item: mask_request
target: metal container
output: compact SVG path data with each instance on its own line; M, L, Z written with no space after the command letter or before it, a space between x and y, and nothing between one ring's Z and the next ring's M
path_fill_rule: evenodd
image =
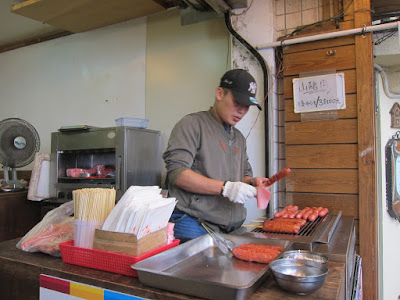
M281 258L293 259L308 260L318 262L324 264L329 260L326 256L319 253L316 253L305 250L291 250L283 253L282 252Z
M174 292L210 299L247 299L251 294L255 290L261 285L270 274L268 264L257 263L244 261L223 253L218 247L214 240L208 235L204 235L176 247L132 265L132 268L136 270L140 281L146 285ZM267 239L259 239L251 237L221 234L224 238L230 241L236 246L243 244L255 244L279 246L286 250L292 243L288 241Z
M279 287L285 290L301 295L305 295L313 292L321 288L325 282L328 273L328 269L324 264L309 260L287 259L277 259L270 264L270 268L272 272L274 280Z

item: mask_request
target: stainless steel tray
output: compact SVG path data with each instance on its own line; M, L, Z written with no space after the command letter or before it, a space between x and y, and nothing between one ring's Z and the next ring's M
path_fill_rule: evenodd
M224 255L209 235L204 235L132 265L132 268L136 270L140 281L145 285L180 293L210 299L246 299L254 290L258 288L269 275L269 265L259 263L243 261L236 258L231 255ZM227 235L223 234L223 237L231 241L237 246L248 243L255 244L279 246L283 247L284 251L290 247L291 243L290 241L272 239L260 239L252 237L243 236Z

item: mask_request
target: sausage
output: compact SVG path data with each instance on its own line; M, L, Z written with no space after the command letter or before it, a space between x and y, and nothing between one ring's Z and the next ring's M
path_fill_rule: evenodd
M289 219L277 218L276 220L276 218L269 221L274 222L279 222L295 224L300 224L298 225L303 226L305 225L307 221L305 219L301 219L293 218L294 219L287 218Z
M319 215L317 211L314 211L309 215L308 220L311 221L315 221Z
M276 213L274 215L275 218L283 217L284 218L289 218L289 215L294 212L297 212L298 208L298 206L288 205L283 210Z
M285 212L285 209L281 210L283 211L279 211L274 214L274 217L277 218L281 217Z
M293 205L289 205L285 207L286 211L288 211L292 209L293 207Z
M319 212L324 208L322 207L317 207L316 210L318 212Z
M262 230L269 232L280 233L298 233L300 230L300 225L298 224L293 223L289 223L269 221L264 221L263 225Z
M289 206L286 207L282 210L274 214L274 217L280 217L285 214Z
M296 212L292 212L287 216L291 219L294 219L296 214L297 214L297 210Z
M281 179L289 174L290 174L291 170L290 168L285 168L269 178L266 183L266 186L270 186L271 185L277 181Z
M263 245L247 244L243 244L233 249L232 252L235 257L242 260L253 262L265 263L269 263L275 259L280 253L283 249L282 247L274 246Z
M319 212L319 216L322 217L323 217L329 212L328 208L324 208Z
M306 219L307 220L309 216L313 213L313 210L311 209L307 210L303 215L303 219Z
M300 211L296 216L296 218L301 219L303 217L304 213L310 209L309 207L306 207Z

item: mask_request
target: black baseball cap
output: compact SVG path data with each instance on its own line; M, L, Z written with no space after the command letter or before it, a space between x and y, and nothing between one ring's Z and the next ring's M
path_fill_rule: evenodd
M220 87L230 89L235 99L239 104L247 106L255 105L261 110L262 110L261 106L255 98L257 87L255 80L246 70L240 69L234 69L225 73L221 78Z

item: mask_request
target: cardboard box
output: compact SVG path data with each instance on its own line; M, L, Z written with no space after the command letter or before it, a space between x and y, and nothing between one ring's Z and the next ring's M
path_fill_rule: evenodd
M136 236L132 234L128 233L124 233L107 231L96 229L94 238L93 249L128 255L137 257L142 255L148 252L163 246L167 244L167 228L164 228L149 234L143 237L138 240Z

